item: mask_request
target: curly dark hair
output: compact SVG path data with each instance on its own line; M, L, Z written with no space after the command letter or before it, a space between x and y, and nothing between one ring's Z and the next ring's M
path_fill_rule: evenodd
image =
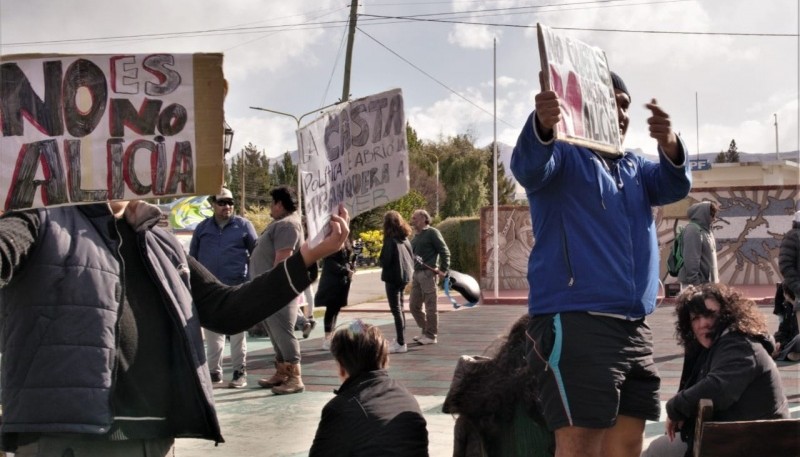
M487 349L486 354L494 353L493 357L470 364L462 380L448 394L448 412L465 415L485 434L494 435L513 421L517 404L521 402L530 416L543 425L544 421L536 402L537 388L535 378L526 359L527 337L526 332L530 318L526 313L513 324L507 336L500 338Z
M383 223L384 239L396 238L401 239L408 238L412 232L410 225L406 222L400 213L391 209L390 211L386 212L383 219Z
M688 349L695 348L699 344L694 335L691 323L691 314L707 316L713 313L705 307L705 299L714 299L720 304L720 308L715 325L714 334L719 335L725 328L750 336L764 335L768 333L768 328L765 320L753 301L745 297L736 289L720 284L709 283L696 286L690 286L680 293L677 299L675 310L676 321L675 326L675 335L679 344Z

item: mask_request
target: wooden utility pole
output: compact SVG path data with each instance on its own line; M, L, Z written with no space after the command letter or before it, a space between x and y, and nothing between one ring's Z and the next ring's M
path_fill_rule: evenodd
M342 97L340 101L345 102L349 100L351 67L353 46L357 19L358 0L351 0L350 11L350 16L348 37L346 53L346 58L344 72L344 77Z

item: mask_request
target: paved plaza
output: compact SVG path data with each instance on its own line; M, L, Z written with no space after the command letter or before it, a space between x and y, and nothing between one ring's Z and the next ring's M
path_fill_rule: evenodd
M257 380L272 372L273 351L267 338L248 338L248 388L236 390L224 388L215 389L216 405L226 443L216 446L208 441L185 439L177 440L177 457L236 456L293 457L306 456L313 440L322 407L333 397L332 390L340 385L332 356L321 348L323 334L320 317L316 328L309 339L301 340L303 377L307 391L301 394L278 396L258 387ZM417 398L428 422L430 456L452 456L452 446L454 418L441 412L442 403L449 387L456 361L461 354L481 354L499 336L506 332L513 322L527 310L524 305L486 305L455 310L443 295L440 299L440 331L439 344L425 346L409 345L409 353L391 355L389 370L391 376L401 381ZM661 398L664 403L676 392L682 365L682 349L674 342L673 305L662 305L648 320L654 332L656 361L662 378ZM340 314L340 323L358 317L369 323L378 325L389 338L394 337L394 326L385 297L360 297L362 303L353 303ZM778 363L793 417L800 417L800 364ZM646 428L646 442L664 434L663 412L661 422L649 422ZM777 328L777 320L771 313L771 306L760 306L772 329ZM410 314L407 310L407 340L418 333ZM226 381L230 376L229 358L225 358ZM378 274L368 273L370 281L379 281Z

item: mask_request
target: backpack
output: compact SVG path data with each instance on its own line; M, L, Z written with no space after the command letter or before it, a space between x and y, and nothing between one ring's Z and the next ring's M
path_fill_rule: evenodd
M683 237L686 226L682 227L678 227L676 235L674 239L670 253L667 260L667 270L670 276L677 277L684 263L683 250ZM693 222L689 223L698 226Z

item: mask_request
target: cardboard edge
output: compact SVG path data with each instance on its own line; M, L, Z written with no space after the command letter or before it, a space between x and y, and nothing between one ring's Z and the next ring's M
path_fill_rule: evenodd
M224 130L224 109L215 109L224 106L224 79L222 67L223 61L223 53L195 53L193 57L193 61L195 128L195 139L197 147L195 169L195 194L217 194L222 186L224 178L223 136Z

